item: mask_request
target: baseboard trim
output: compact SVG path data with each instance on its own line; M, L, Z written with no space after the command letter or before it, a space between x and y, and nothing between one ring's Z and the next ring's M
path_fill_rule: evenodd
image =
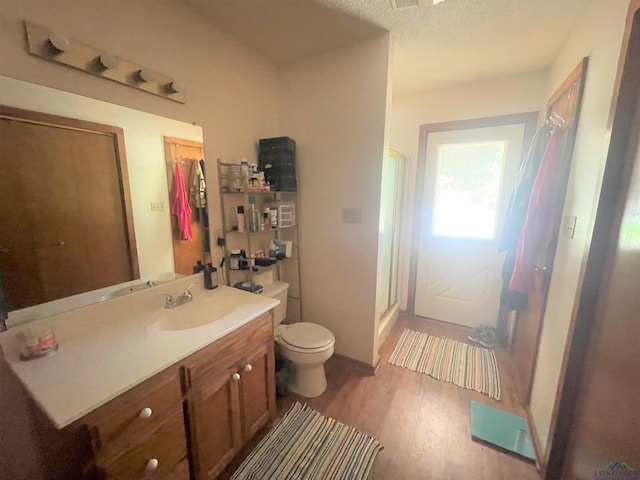
M338 360L348 363L357 368L367 375L370 376L374 376L380 368L381 362L381 358L379 357L376 363L373 365L368 364L359 360L354 359L350 357L335 353L333 356Z
M529 405L525 405L525 411L526 419L528 424L534 448L536 459L536 467L539 473L541 478L544 478L546 467L543 461L543 453L539 437L536 429L531 410Z

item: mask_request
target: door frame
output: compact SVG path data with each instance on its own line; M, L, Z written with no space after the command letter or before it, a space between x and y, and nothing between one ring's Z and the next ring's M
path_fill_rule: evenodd
M571 436L575 410L581 390L583 375L592 331L596 317L596 308L599 297L598 292L607 270L608 258L607 254L614 228L620 224L624 209L624 202L620 202L620 197L625 197L630 183L630 173L636 159L640 134L640 113L636 112L640 94L640 85L637 80L640 76L640 0L633 0L629 6L608 124L608 130L611 134L591 242L585 255L585 265L579 279L578 290L570 323L567 341L552 416L549 441L541 463L541 477L547 480L561 480L565 458Z
M432 212L422 215L422 207L425 195L424 186L428 137L432 133L502 126L517 124L524 124L524 131L522 155L526 155L526 146L530 143L534 136L538 120L539 111L498 116L420 125L417 163L417 169L414 200L413 205L413 225L409 274L408 307L411 313L415 315L415 301L418 259L420 244L420 236L423 225L423 218L426 223L431 223Z

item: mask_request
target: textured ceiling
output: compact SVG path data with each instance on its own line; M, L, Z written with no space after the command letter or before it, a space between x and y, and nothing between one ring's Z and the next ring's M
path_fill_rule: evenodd
M428 0L421 0L420 8L393 11L388 0L316 0L317 2L369 21L391 31L396 40L394 71L394 94L407 93L432 87L548 68L585 9L592 0L447 0L435 6Z
M430 0L420 0L420 9L393 10L389 0L183 0L217 27L244 43L264 57L277 65L285 65L311 55L357 42L389 30L396 40L394 67L394 94L408 93L438 86L544 69L549 66L588 4L595 0L446 0L435 7Z
M219 29L237 39L271 62L279 66L295 62L311 55L332 49L346 46L365 39L385 33L385 29L362 19L320 5L310 0L182 0Z

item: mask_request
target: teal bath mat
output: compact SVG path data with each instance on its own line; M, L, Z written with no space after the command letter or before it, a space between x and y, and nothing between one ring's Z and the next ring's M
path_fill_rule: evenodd
M471 406L471 433L472 437L523 457L530 460L535 461L535 453L529 428L527 422L524 418L493 407L472 401Z

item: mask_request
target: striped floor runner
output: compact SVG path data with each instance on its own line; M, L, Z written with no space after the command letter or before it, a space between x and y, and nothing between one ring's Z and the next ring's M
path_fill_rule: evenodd
M275 480L279 479L322 480L333 479L353 480L366 479L373 465L374 460L383 447L377 440L337 421L326 417L307 406L296 402L277 425L267 434L232 476L230 480Z
M491 350L474 346L464 343L455 341L445 337L436 337L421 332L405 329L392 354L388 363L421 373L427 374L438 380L453 383L461 387L480 392L494 399L499 400L501 395L500 380L495 353Z

